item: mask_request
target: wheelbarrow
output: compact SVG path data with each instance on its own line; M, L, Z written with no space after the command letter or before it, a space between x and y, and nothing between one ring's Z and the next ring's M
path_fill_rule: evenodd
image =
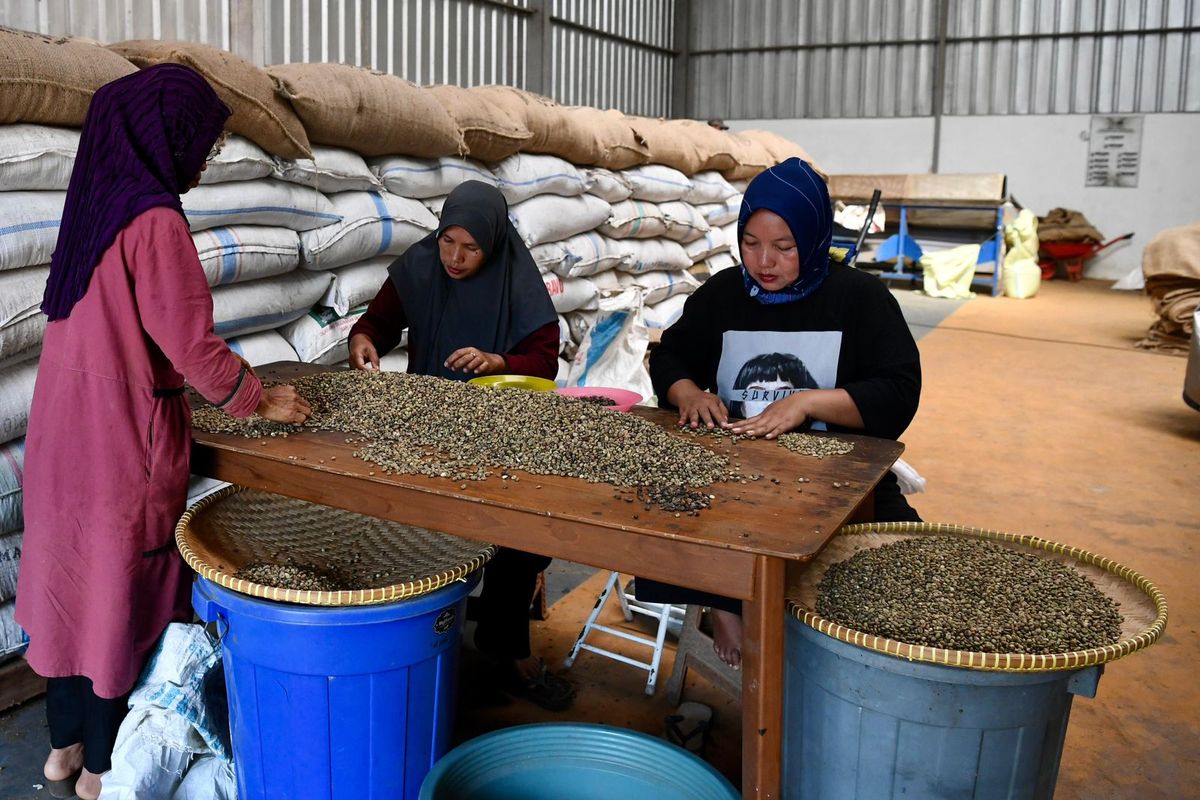
M1083 262L1116 243L1132 239L1135 234L1131 232L1102 243L1062 241L1054 242L1041 242L1039 248L1041 257L1039 261L1043 280L1053 280L1059 265L1064 266L1068 277L1071 281L1080 281L1083 276Z

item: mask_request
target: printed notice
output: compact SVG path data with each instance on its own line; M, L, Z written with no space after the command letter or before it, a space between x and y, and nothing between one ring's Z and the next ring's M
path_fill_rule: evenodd
M1089 187L1098 186L1134 188L1138 185L1143 116L1138 115L1111 116L1107 115L1094 115L1091 119L1087 168L1085 185Z

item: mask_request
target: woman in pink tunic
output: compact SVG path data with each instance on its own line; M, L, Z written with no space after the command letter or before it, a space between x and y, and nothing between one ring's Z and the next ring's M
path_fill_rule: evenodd
M56 790L97 798L129 694L154 644L169 621L190 621L189 574L173 544L173 528L184 509L189 471L190 414L183 381L233 416L261 415L278 421L302 423L310 410L290 386L264 390L252 370L213 333L211 298L178 197L196 182L230 112L200 75L185 67L163 64L123 78L97 90L85 121L43 304L48 319L26 442L25 535L15 615L31 639L26 659L38 674L48 677L47 708L52 750L44 770Z

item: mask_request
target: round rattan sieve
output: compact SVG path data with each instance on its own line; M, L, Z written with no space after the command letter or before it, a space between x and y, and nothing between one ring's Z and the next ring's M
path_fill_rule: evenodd
M1111 661L1152 645L1161 635L1166 625L1167 605L1162 593L1146 579L1130 569L1093 553L1034 537L954 525L925 523L872 523L844 526L817 558L788 584L788 613L816 630L842 641L899 658L978 670L1026 672L1054 671L1086 667ZM1119 603L1123 621L1120 642L1099 648L1056 654L989 653L944 649L895 641L844 626L816 614L817 587L828 568L860 551L917 536L947 536L970 537L991 541L1020 551L1033 553L1071 566L1090 579L1104 593Z
M208 496L187 510L176 527L176 543L187 564L202 576L226 588L265 599L309 605L350 606L376 604L410 598L433 592L481 568L496 552L495 546L373 517L233 485ZM299 566L363 588L329 591L288 589L263 585L234 577L239 568L255 563Z

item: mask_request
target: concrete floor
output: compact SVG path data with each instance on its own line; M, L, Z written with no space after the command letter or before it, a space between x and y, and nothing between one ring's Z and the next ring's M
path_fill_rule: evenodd
M907 458L928 480L927 492L914 500L925 519L1039 535L1107 555L1145 575L1165 593L1172 612L1164 639L1146 651L1108 665L1095 699L1075 702L1056 797L1061 798L1200 798L1194 775L1200 775L1199 692L1194 676L1197 657L1196 620L1200 605L1193 573L1200 520L1200 416L1181 402L1184 359L1136 351L1132 346L1152 320L1147 299L1135 294L1111 292L1103 282L1066 283L1054 280L1034 300L1020 301L982 296L963 303L895 292L922 350L924 381L921 411L904 438ZM643 696L644 673L585 653L567 675L581 690L570 718L603 721L657 734L669 709L661 687L674 659L670 649L664 656L660 689L652 699ZM48 796L35 790L46 745L43 704L36 701L0 717L0 798L23 800ZM556 565L550 576L549 597L554 604L549 620L535 624L535 640L548 665L561 663L603 582L603 575L576 565ZM688 698L711 704L717 710L706 758L732 778L739 774L740 734L737 704L697 678L689 680ZM523 703L496 706L465 697L459 717L459 739L511 724L564 718ZM463 661L464 685L482 667L467 653Z

